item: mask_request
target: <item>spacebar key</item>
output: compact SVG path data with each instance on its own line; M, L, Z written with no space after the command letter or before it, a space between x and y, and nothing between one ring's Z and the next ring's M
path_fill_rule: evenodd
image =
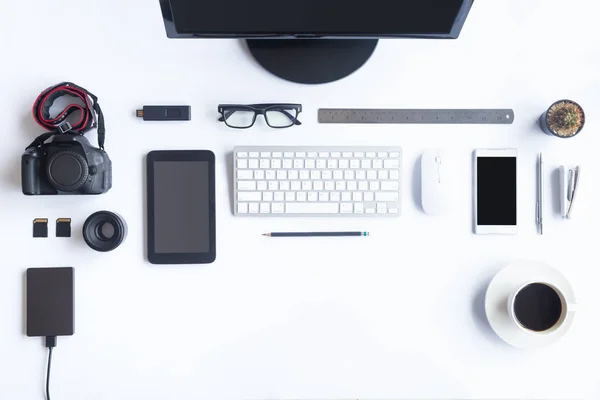
M287 214L339 214L339 203L287 203L285 209Z

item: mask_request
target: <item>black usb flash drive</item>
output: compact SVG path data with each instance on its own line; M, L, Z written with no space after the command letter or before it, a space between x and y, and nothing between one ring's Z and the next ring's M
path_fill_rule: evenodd
M137 110L136 115L139 118L143 118L144 121L187 121L191 120L191 107L186 105L172 106L158 106L155 105L151 106L144 106L143 109Z

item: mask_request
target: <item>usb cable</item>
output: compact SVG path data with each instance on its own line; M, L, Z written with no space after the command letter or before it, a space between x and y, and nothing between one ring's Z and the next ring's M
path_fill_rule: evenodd
M46 339L46 346L49 350L48 357L47 371L46 380L46 400L50 400L50 376L52 356L52 352L54 347L56 347L56 336L47 336Z

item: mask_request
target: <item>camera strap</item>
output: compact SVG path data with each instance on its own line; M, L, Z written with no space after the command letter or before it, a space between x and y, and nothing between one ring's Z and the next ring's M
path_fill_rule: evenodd
M62 82L43 91L38 97L33 105L32 112L34 120L42 127L50 131L41 135L27 147L27 149L40 146L47 140L53 136L59 134L75 134L83 135L91 129L97 128L98 144L100 149L104 150L105 131L104 117L96 96L90 92L83 88L70 82ZM70 96L80 99L84 105L72 103L67 106L54 118L50 118L50 109L55 101L59 98L65 96ZM68 117L78 110L80 114L79 118L75 123L68 121Z

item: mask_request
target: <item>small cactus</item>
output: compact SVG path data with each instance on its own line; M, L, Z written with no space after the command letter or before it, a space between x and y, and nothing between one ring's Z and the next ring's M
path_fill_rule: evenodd
M566 137L576 134L584 123L584 115L583 111L579 105L573 102L565 101L553 105L548 112L548 127L559 136Z

